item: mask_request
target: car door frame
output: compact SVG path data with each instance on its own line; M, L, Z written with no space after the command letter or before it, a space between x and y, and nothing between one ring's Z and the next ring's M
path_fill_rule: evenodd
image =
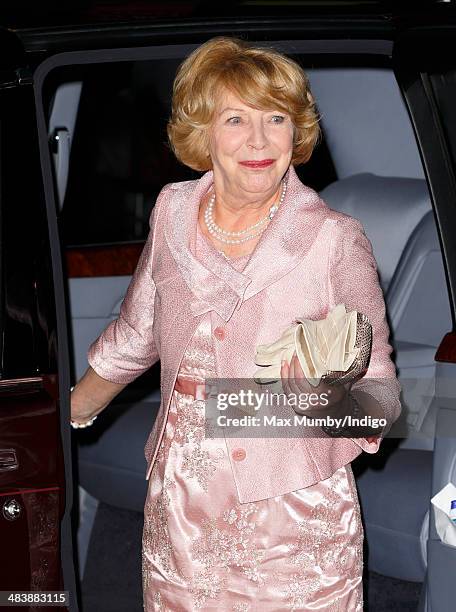
M13 45L18 54L7 55L9 67L3 61L0 87L2 110L1 120L2 136L6 131L5 122L21 129L12 133L9 142L16 150L8 149L10 160L2 159L2 211L16 209L2 218L1 275L8 271L7 285L2 284L1 332L2 336L0 386L4 424L2 444L10 447L10 465L2 461L1 496L3 511L1 519L5 520L5 503L15 504L15 516L8 517L13 530L2 541L5 552L9 551L11 568L2 567L3 589L42 589L58 588L69 593L69 601L65 603L65 609L78 610L73 554L71 440L69 429L69 402L63 390L68 387L68 351L65 342L65 320L57 321L61 316L62 285L59 268L60 252L52 237L56 227L55 215L45 207L41 178L32 78L16 39L9 33L5 40L1 35L2 51ZM29 223L36 241L21 247L20 230L24 223ZM22 549L28 564L22 577L14 567L15 554ZM29 183L36 191L29 192L27 206L34 206L33 215L27 216L27 207L20 208L20 194L26 194ZM7 250L16 229L19 237L17 250ZM21 524L29 534L26 540L13 527ZM5 347L4 334L16 340ZM3 198L3 183L13 184L5 193L7 197ZM22 146L26 148L28 154L19 155ZM25 331L16 335L14 330L22 327ZM15 112L14 119L8 118L7 112ZM8 201L8 195L14 193L15 197ZM43 250L30 250L38 245ZM11 225L21 215L17 225ZM10 222L6 230L2 223ZM59 596L53 601L61 601Z
M436 353L436 392L430 409L436 413L436 426L431 493L432 498L449 482L456 484L456 387L454 383L456 379L456 334L455 330L456 284L456 240L452 237L456 223L456 168L453 163L446 138L443 120L433 90L429 74L432 69L444 64L443 51L447 49L451 35L454 41L456 34L456 24L450 26L436 22L420 26L411 23L402 29L393 46L393 68L413 126L428 185L439 237L447 282L452 319L452 329L444 336ZM436 530L434 505L429 503L429 536L427 548L427 569L425 598L420 602L420 608L428 612L450 610L456 594L456 585L454 581L454 568L456 564L456 549L442 542Z

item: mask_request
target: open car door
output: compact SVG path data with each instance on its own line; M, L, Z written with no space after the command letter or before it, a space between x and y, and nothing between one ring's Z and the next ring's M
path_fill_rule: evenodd
M0 606L7 606L8 601L28 610L78 610L74 573L71 522L72 499L71 440L69 421L69 364L61 262L55 205L46 197L38 141L37 118L32 74L27 71L21 48L13 34L0 30L0 239L0 565Z
M431 496L435 495L449 483L456 485L456 335L455 330L456 256L456 61L454 50L456 23L445 17L443 6L441 13L436 12L435 20L405 24L395 44L393 54L394 69L410 114L419 146L428 183L442 247L453 321L453 328L443 337L436 354L436 381L433 408L435 415L435 437ZM436 530L434 507L430 504L430 525L427 546L427 596L424 609L429 612L444 612L453 610L456 596L456 547L441 540Z

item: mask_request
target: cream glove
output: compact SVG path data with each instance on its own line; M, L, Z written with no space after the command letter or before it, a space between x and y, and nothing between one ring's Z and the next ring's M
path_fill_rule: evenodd
M345 304L338 304L323 320L297 319L295 324L286 329L279 340L267 345L257 345L255 363L264 367L255 372L254 380L259 383L273 382L280 380L281 361L285 359L289 364L295 350L305 376L313 386L318 386L322 377L335 377L339 383L356 378L366 370L370 355L372 339L372 328L366 316L356 311L346 312Z

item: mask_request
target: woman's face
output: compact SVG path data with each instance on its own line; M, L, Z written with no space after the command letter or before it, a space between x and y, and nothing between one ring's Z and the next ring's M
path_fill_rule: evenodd
M218 106L210 132L210 153L214 170L214 179L232 193L248 196L257 196L263 194L268 197L277 190L280 181L287 170L292 157L294 128L289 115L277 110L260 110L247 106L235 94L225 89L219 99ZM251 162L266 162L259 166Z

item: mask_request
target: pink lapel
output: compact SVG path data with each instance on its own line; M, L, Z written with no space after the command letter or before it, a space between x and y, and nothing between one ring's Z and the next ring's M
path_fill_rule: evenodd
M242 303L282 277L295 267L309 249L329 209L315 191L300 181L293 166L290 166L285 176L287 183L286 196L273 221L266 229L242 272L237 271L214 249L208 251L204 264L194 256L199 205L201 198L213 183L213 171L208 171L200 179L180 184L168 202L164 227L165 238L178 267L194 298L190 305L193 315L198 316L211 310L216 311L225 321L229 320L234 312Z
M225 321L229 320L244 294L246 288L251 281L248 277L234 270L228 262L214 250L210 250L204 265L194 256L196 239L196 231L200 199L206 193L213 181L213 174L210 170L198 180L179 185L179 189L172 195L168 203L164 227L164 234L172 255L185 281L195 298L189 305L194 316L198 316L214 309Z

